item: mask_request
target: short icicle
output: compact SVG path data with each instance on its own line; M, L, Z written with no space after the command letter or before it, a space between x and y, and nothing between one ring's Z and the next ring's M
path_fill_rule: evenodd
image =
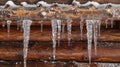
M41 32L43 32L43 21L42 20L37 23L40 23L41 27Z
M57 32L57 19L53 19L51 20L52 30L52 34L53 38L52 36L53 44L53 58L55 61L56 57L56 44Z
M7 29L8 34L8 38L9 38L10 32L10 28L12 21L11 20L7 20L7 25L8 31Z
M62 27L62 39L64 36L65 24L63 24Z
M30 34L30 27L32 23L32 21L30 20L25 19L27 20L23 20L23 28L24 34L23 32L24 39L23 44L24 42L23 54L24 52L24 67L27 67L26 63L27 64L26 62L27 60L28 47Z
M72 35L71 30L72 32L71 27L72 29L72 24L73 20L69 18L67 20L67 28L68 34L67 32L68 36L68 46L70 46L71 37Z
M92 35L93 29L92 31L93 26L92 22L94 21L92 20L86 20L86 24L87 32L88 46L88 54L89 60L89 64L91 64L91 58L92 46Z
M81 15L80 24L80 31L81 41L83 38L82 39L83 34L83 22L84 20Z

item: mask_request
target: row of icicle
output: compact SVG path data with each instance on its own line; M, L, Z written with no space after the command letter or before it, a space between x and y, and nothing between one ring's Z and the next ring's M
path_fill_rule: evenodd
M94 37L95 52L95 56L97 53L97 39L99 35L100 37L100 32L101 20L99 19L100 20L96 19L93 19L89 20L91 19L87 20L86 18L86 25L87 32L88 46L88 51L89 63L91 63L91 54L92 50L91 52L92 44L92 37ZM56 47L57 41L55 40L58 40L58 45L60 45L61 34L61 30L63 34L64 30L64 27L65 25L62 26L62 20L55 19L51 19L52 33L53 39L52 37L53 43L53 58L55 61L56 55ZM28 47L29 41L30 31L30 27L32 23L32 20L26 19L28 20L22 20L22 26L24 34L24 42L23 40L24 46L23 52L24 54L24 67L26 67L26 62ZM68 36L68 44L70 47L71 36L72 38L72 32L71 34L72 30L72 24L73 20L69 18L68 17L67 24L67 28L68 34L67 32ZM80 22L80 29L81 35L80 33L81 38L80 38L82 41L83 31L83 22L85 19L85 18L79 18L81 19ZM8 38L10 35L9 36L10 31L10 26L12 22L11 20L7 20L8 34ZM39 22L41 25L41 33L42 31L42 27L43 27L42 25L43 21L39 21ZM111 27L113 27L113 21L111 24ZM107 28L107 23L109 23L105 21L106 25ZM19 25L20 24L16 25L19 26ZM18 26L17 28L19 28Z
M97 53L97 39L99 35L100 37L100 32L101 20L95 19L87 20L86 18L86 27L87 31L88 47L88 51L89 63L91 63L91 54L92 50L91 52L92 44L92 37L94 37L95 53L96 55ZM56 40L58 39L58 45L60 45L61 30L63 30L65 29L61 27L62 23L62 21L57 19L51 19L52 30L52 34L53 38L52 37L53 43L53 58L55 61L56 57L56 42L57 44ZM24 56L24 67L26 67L26 61L28 49L29 40L30 32L30 27L32 23L32 20L27 19L29 20L25 20L21 21L24 23L22 23L24 35L24 42L23 40L24 46L23 50ZM73 23L72 19L68 18L67 22L68 40L68 44L70 47L70 43L72 35L71 32L72 32L71 28L72 30L72 21ZM43 4L41 5L45 7L49 7L54 4L49 4L45 2L41 1L36 4L32 5L25 3L27 2L22 2L21 4L25 7L37 7L41 4ZM104 5L104 6L108 5L107 3L106 5L104 4L100 5L99 3L95 2L90 2L90 1L85 4L81 4L78 2L74 0L73 3L74 4L76 4L80 6L87 6L91 4L92 4L97 7ZM3 6L1 6L1 8L5 8L6 6L7 5L8 5L14 8L18 8L19 6L13 3L14 2L10 0ZM80 33L81 39L82 41L83 32L82 34L83 30L83 20L85 19L81 19L80 23L80 27L81 35ZM8 34L8 38L9 36L10 30L10 26L12 22L11 20L7 20ZM113 4L109 3L110 6L111 5L115 7L119 7L119 4L115 5L117 4ZM67 7L71 5L59 4L58 5L63 7L66 6L67 6ZM41 23L41 30L42 28L42 21L38 22ZM113 22L111 22L112 26L110 27L113 27ZM106 28L107 26L107 20L106 22ZM114 18L114 13L113 16Z

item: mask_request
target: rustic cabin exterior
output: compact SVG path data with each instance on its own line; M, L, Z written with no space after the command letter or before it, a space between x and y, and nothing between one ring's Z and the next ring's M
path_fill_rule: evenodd
M120 67L120 55L119 50L120 52L120 0L66 0L42 0L44 1L36 0L4 0L0 2L0 56L0 67Z

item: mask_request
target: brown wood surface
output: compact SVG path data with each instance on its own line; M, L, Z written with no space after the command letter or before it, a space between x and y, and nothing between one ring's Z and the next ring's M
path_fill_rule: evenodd
M30 37L30 41L37 41L41 42L39 41L43 42L52 41L52 32L51 27L47 26L43 26L43 32L41 32L41 27L40 26L36 27L38 26L34 27L31 27ZM10 34L9 39L8 37L7 28L1 27L0 28L0 41L13 41L11 42L16 41L23 41L23 32L22 32L19 30L17 30L17 27L12 27L11 25ZM105 29L101 30L101 35L102 36L98 37L98 41L105 41L103 42L107 41L105 42L109 41L108 42L110 41L115 42L119 42L120 40L120 31L116 29ZM71 41L81 41L80 36L80 32L79 27L74 27L76 28L72 28L72 37ZM67 30L65 26L65 32L62 34L61 32L62 37L61 35L61 41L68 41L67 38ZM82 41L86 41L87 40L86 35L86 26L83 31L83 37L82 35L83 39Z
M88 55L87 48L87 44L85 43L72 42L70 47L69 45L68 47L68 43L63 43L63 42L59 45L61 46L57 46L56 57L55 61L56 60L61 61L73 61L73 60L75 61L88 62ZM93 48L92 53L92 62L120 62L120 52L119 54L120 48L119 43L117 44L109 45L111 44L107 45L106 44L108 43L103 44L101 43L97 44L99 45L97 48L97 55L95 55L94 50ZM34 43L30 45L29 43L29 47L27 60L53 60L52 57L52 51L53 51L52 47L52 43L51 43L45 42L47 43L40 43L34 44ZM0 59L3 60L23 60L23 46L22 48L23 44L21 43L17 44L11 43L1 43L0 46Z
M83 65L84 66L89 66L89 64L88 63L84 63L77 62L77 63L76 65L76 62L68 61L70 62L61 62L63 61L55 62L57 61L52 62L54 61L48 62L34 61L27 61L27 67L79 67ZM14 62L16 61L12 62L14 61L3 61L5 62L1 62L0 65L2 67L23 67L23 61ZM97 64L90 64L90 67L97 67ZM79 66L78 63L80 64ZM16 65L16 63L17 63L17 64Z

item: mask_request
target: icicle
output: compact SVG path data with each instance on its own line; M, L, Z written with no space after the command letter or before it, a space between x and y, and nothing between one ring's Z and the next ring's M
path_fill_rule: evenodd
M88 45L88 54L89 60L89 64L91 64L91 53L92 49L91 51L92 45L92 28L93 28L92 24L92 20L86 20L87 33Z
M111 28L113 28L113 17L111 20Z
M57 34L56 36L57 32L57 19L53 19L51 20L52 24L52 33L53 39L52 37L53 43L53 59L55 59L56 58L55 54L56 56L56 38Z
M81 39L82 41L83 37L82 39L83 34L83 22L84 20L81 15L80 26L81 35L80 33Z
M43 23L42 19L41 21L38 22L41 24L41 32L43 32L43 25L42 21Z
M62 39L64 36L65 24L63 22L62 27Z
M8 34L8 38L9 38L10 30L10 26L12 22L11 20L7 20L7 25L8 31L7 29Z
M108 28L108 20L105 20L106 28Z
M98 36L100 36L101 26L101 21L99 19L98 27L99 25L98 30L99 28L98 33L99 31Z
M26 64L27 57L28 47L29 41L30 31L30 27L32 23L32 21L30 20L23 20L23 27L24 35L23 33L24 38L24 42L23 40L24 46L23 50L24 56L24 67L26 67L27 62Z
M94 41L95 51L95 55L97 55L97 44L98 32L100 20L93 20L94 27L93 25L94 31Z
M72 34L71 34L72 22L73 22L72 19L68 19L67 21L67 25L68 37L68 44L70 47L70 43Z
M57 20L58 30L58 47L60 45L60 41L61 35L61 20Z
M18 16L17 26L17 30L19 30L22 23L22 19L19 17Z

